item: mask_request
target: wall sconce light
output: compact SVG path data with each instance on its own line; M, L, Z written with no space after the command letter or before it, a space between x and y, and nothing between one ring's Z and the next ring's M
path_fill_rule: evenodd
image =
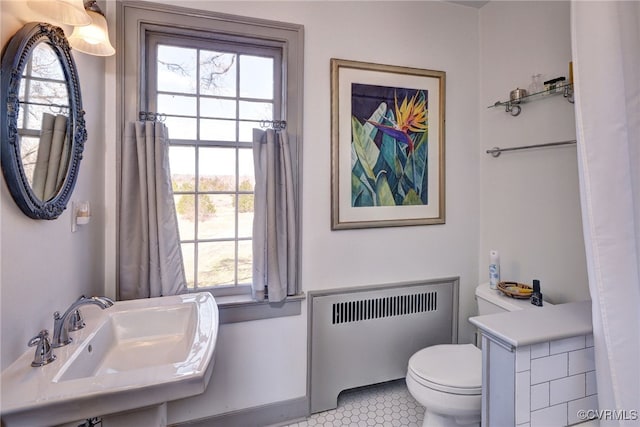
M85 225L89 224L91 217L90 201L81 201L79 202L72 202L72 224L71 231L76 233L78 225Z
M84 26L76 26L68 39L72 48L84 53L97 56L110 56L115 54L115 50L111 44L109 38L106 18L100 9L95 0L89 0L84 3L84 7L91 20L91 24Z
M29 0L26 4L33 10L43 14L55 21L63 24L75 26L85 26L91 24L91 18L86 11L82 0L59 0L55 1L47 0Z

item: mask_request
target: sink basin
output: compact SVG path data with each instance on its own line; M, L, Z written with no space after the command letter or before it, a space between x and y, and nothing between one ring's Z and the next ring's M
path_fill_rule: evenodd
M32 368L33 348L27 351L2 373L1 413L3 425L9 427L59 424L141 408L202 393L206 388L211 374L218 327L218 309L214 298L208 292L185 295L117 302L110 308L103 310L95 306L85 306L81 308L87 327L71 334L72 344L54 350L57 360L41 368Z
M175 364L187 360L195 338L195 329L196 308L194 304L183 304L172 307L156 307L143 310L132 310L114 313L96 330L95 334L84 342L53 379L56 382L123 372L168 364Z

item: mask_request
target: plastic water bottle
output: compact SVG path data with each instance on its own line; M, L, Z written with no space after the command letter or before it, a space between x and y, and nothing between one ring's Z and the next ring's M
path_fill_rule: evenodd
M490 289L497 289L497 286L500 280L500 264L499 253L495 250L491 250L490 253L489 276Z

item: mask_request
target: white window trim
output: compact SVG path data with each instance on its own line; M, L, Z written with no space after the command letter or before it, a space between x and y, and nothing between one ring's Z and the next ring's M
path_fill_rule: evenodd
M145 26L151 29L153 25L171 26L177 29L183 28L188 34L196 31L264 38L284 43L283 62L286 66L283 89L284 95L283 116L287 123L289 142L293 149L292 156L297 167L296 176L298 244L299 249L301 238L302 154L303 62L304 30L302 25L232 15L141 1L123 1L116 4L116 38L118 47L116 57L116 104L118 108L115 118L117 129L124 129L124 123L138 120L139 111L145 111L143 92L145 88L141 64L145 59ZM300 314L300 305L304 297L301 291L299 295L287 298L284 303L277 304L219 295L218 304L225 313L224 323ZM118 131L115 157L117 173L116 194L119 190L120 146L124 135ZM301 259L300 250L297 255L298 274L300 274ZM116 206L115 213L120 209Z

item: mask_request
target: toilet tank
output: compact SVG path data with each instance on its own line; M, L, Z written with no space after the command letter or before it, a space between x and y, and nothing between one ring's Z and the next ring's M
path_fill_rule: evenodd
M489 283L485 283L478 286L475 291L478 308L478 315L485 315L509 311L514 311L536 307L531 304L530 299L516 299L505 295L499 291L490 288ZM544 305L553 305L551 304L544 300Z

